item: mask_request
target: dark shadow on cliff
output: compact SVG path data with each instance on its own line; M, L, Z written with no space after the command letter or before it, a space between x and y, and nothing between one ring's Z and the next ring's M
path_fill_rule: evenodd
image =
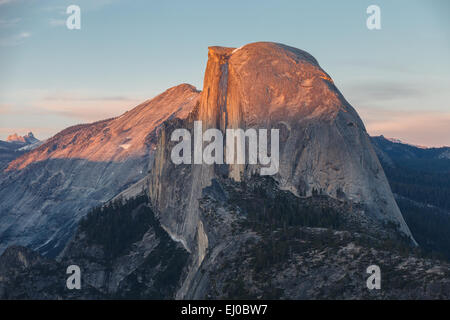
M130 158L122 162L96 162L78 158L64 159L53 159L32 163L22 170L11 170L0 174L0 253L9 245L15 244L27 246L49 256L57 255L71 236L78 222L90 209L111 199L120 192L144 177L148 172L151 155L140 157Z

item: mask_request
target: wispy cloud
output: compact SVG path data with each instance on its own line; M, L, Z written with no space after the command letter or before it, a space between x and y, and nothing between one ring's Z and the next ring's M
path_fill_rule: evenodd
M79 5L82 9L84 11L93 11L101 9L105 7L106 6L119 2L121 0L94 0L96 1L88 0L78 0L75 4ZM66 11L67 7L70 3L66 3L68 4L66 6L62 5L58 5L44 6L40 9L43 11L50 12L55 12L58 14L62 15L66 15Z
M419 110L397 111L380 108L358 108L358 111L366 126L367 131L372 135L382 135L400 139L406 142L420 145L441 147L439 146L450 146L450 112L446 112L429 110Z
M43 98L44 101L57 101L61 102L74 101L128 101L131 99L130 98L123 96L104 96L100 97L90 96L79 96L73 95L69 93L64 93L60 94L48 95Z
M0 104L0 115L4 115L9 114L13 111L12 105L10 104Z
M8 135L15 132L22 134L32 131L41 137L48 137L65 128L73 124L91 122L119 116L145 100L140 98L134 98L124 95L118 95L98 94L82 90L51 92L47 90L34 89L32 90L21 90L9 96L0 97L0 139L4 139ZM19 101L15 101L15 96L25 97ZM17 127L13 126L17 123Z
M428 94L427 90L423 87L415 85L404 83L384 81L382 82L370 82L354 84L348 88L353 98L358 99L359 102L364 101L384 101L400 99L405 99L416 98L420 96L422 97Z
M59 6L47 6L41 7L42 12L43 11L50 12L57 12L62 15L64 15L66 12L66 8L67 7L58 5Z
M368 132L372 135L383 135L400 139L409 143L430 146L450 145L450 111L447 96L446 81L437 77L428 76L421 79L412 78L401 81L394 78L386 80L365 81L355 82L347 85L343 91L344 95L359 113L364 122Z
M57 27L61 26L65 26L66 22L64 19L55 19L53 18L49 20L49 22L50 26Z
M0 19L0 28L8 28L16 26L21 20L20 18L15 18L13 19Z
M117 116L139 104L142 100L137 99L124 96L95 96L86 94L68 93L58 93L60 94L47 95L35 104L35 109L40 110L39 112L61 115L83 121L94 121Z
M15 0L0 0L0 6L3 5L17 1Z
M29 32L21 32L21 33L10 36L0 39L0 46L3 47L15 46L19 45L23 43L25 39L31 37L31 33Z

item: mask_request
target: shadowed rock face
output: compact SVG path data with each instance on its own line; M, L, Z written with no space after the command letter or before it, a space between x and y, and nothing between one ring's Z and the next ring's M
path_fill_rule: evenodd
M160 212L161 222L172 236L185 243L188 250L198 255L198 267L208 247L208 236L204 231L202 220L198 208L198 201L204 188L210 185L213 178L219 175L224 175L237 181L248 178L260 169L257 165L226 165L222 166L196 165L173 165L170 160L170 151L174 144L170 140L170 134L176 127L191 128L194 120L203 120L203 129L217 128L224 132L228 128L280 128L280 170L274 177L282 188L300 196L310 196L314 190L330 196L343 198L363 206L361 213L381 222L395 224L404 235L413 238L397 206L384 173L373 149L363 123L356 112L340 93L327 73L322 70L314 58L302 50L275 43L259 42L238 48L210 47L204 81L204 86L199 106L186 121L167 123L160 141L149 186L150 197ZM189 283L180 292L180 297L185 295Z
M96 208L81 222L77 231L57 261L43 257L30 249L18 246L10 246L0 257L0 299L169 299L173 299L178 282L188 258L188 254L181 245L173 241L161 227L147 203L147 197L141 195L125 202L117 201L101 208ZM69 290L66 286L67 275L66 270L69 265L76 265L80 267L82 279L81 290Z
M184 84L172 88L116 118L67 128L48 140L45 144L27 153L10 163L7 169L0 174L0 253L11 244L24 245L50 256L57 254L72 234L77 222L91 208L110 199L146 175L153 154L160 124L173 117L186 117L195 104L200 94L193 86Z

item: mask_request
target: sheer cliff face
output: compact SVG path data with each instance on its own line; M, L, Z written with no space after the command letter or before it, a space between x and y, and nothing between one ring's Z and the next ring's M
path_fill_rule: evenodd
M389 186L361 120L353 108L340 93L327 73L322 70L316 60L306 52L280 44L270 43L253 43L238 49L215 47L209 48L209 60L206 72L203 98L199 113L201 118L212 124L219 124L221 128L280 128L280 169L276 177L282 187L290 190L299 195L311 195L313 188L332 196L338 195L367 205L367 213L385 221L391 221L400 225L402 231L409 235L409 231L394 200ZM241 175L248 176L254 168L245 169L243 165L230 167L230 176L238 180Z
M191 128L193 120L203 120L203 128L218 128L224 132L226 128L280 128L280 170L274 177L283 189L289 190L297 195L311 195L313 190L362 204L363 209L361 213L383 222L396 224L404 234L410 237L410 232L396 204L383 171L374 152L363 124L356 112L340 93L327 73L323 71L315 59L306 52L280 44L263 42L250 44L239 48L210 47L202 95L199 107L188 121L168 125L161 140L155 164L157 174L150 179L150 195L161 212L161 221L172 235L183 241L192 252L197 250L201 261L208 244L208 237L204 234L198 209L198 200L204 187L210 185L213 178L224 174L235 180L244 179L260 169L255 165L230 165L226 166L192 165L174 165L170 163L170 150L173 145L170 141L171 130L178 127Z
M198 100L200 93L192 86L184 84L172 88L116 118L89 124L74 126L60 132L38 148L29 152L12 162L5 171L0 174L0 252L11 244L24 245L47 254L55 254L61 249L74 230L77 222L92 207L109 200L118 193L146 175L154 152L160 125L169 118L176 117L182 118L186 117Z

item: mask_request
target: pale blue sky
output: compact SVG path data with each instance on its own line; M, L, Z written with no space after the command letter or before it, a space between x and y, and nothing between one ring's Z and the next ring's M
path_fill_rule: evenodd
M191 83L201 89L207 57L207 47L213 45L238 47L250 42L261 41L275 41L303 49L312 54L332 77L339 89L360 114L370 134L381 134L402 139L411 143L431 146L450 145L450 1L373 0L317 1L219 1L69 0L0 0L0 140L14 131L22 135L31 129L38 138L47 138L69 125L98 120L120 114L170 87L184 82ZM69 30L65 27L66 9L71 3L81 6L81 30ZM380 5L382 30L371 31L366 28L366 8L372 4Z

